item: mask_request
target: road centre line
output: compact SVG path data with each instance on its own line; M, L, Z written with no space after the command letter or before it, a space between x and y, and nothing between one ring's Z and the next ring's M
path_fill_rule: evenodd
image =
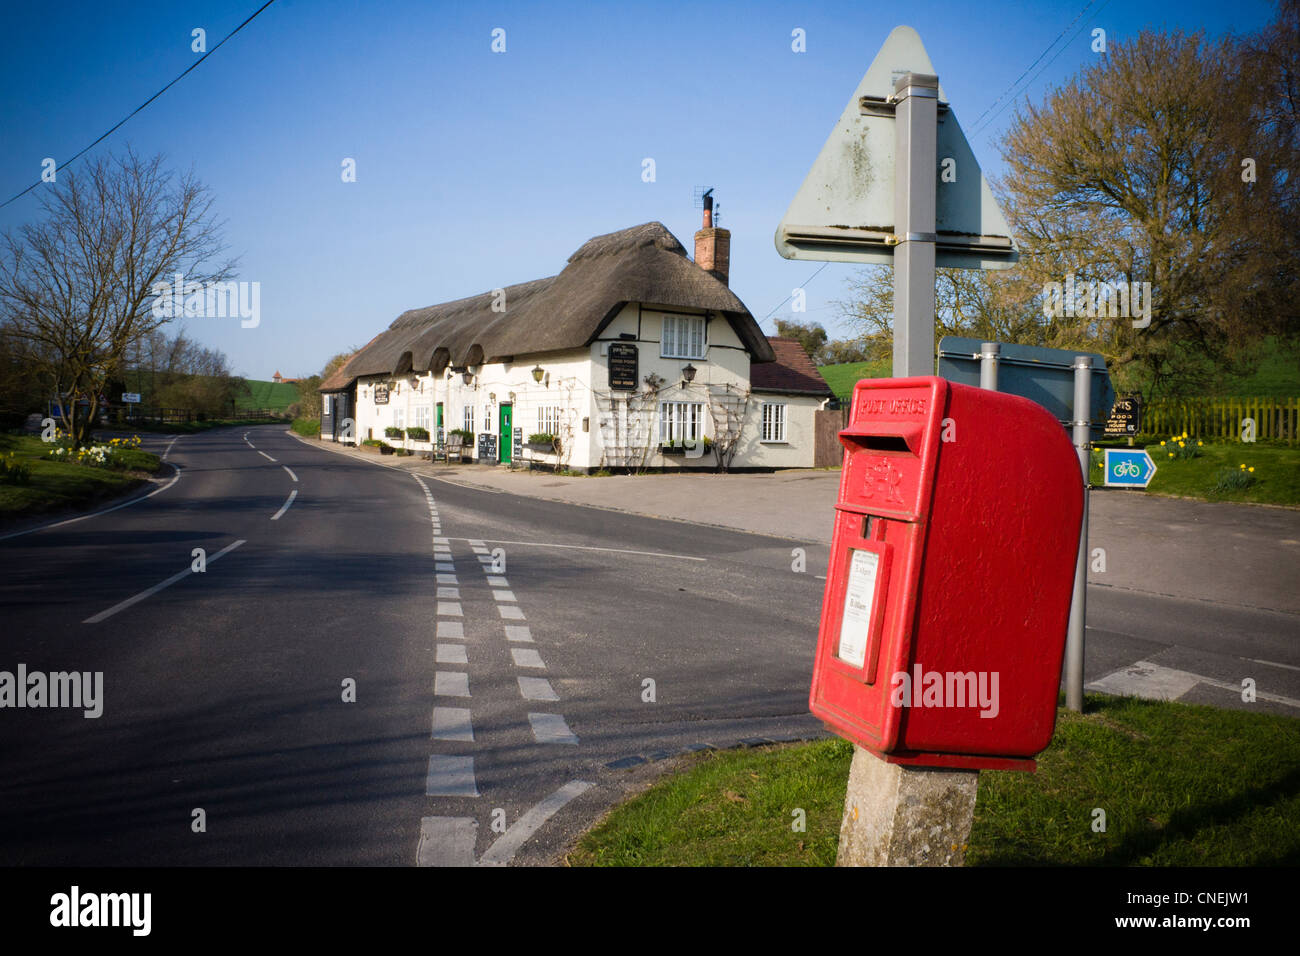
M514 546L534 546L541 547L630 554L706 562L708 559L704 557L681 555L671 553L587 546L579 546L545 542L517 541L507 541L493 538L491 543ZM472 544L478 539L454 538L453 540L467 541Z
M110 608L83 621L88 624L98 623L170 586L180 580L192 574L196 573L191 566L154 586L131 597ZM216 553L206 558L206 565L210 565L221 557L245 543L247 539L239 539Z
M299 481L295 473L286 465L282 465L282 467L290 476L292 480L296 483Z
M174 437L168 445L160 459L166 461L171 450L174 445L182 436L179 435Z
M592 783L574 780L568 783L523 814L489 848L478 861L479 866L502 866L508 864L518 850L547 820L571 801L593 787Z
M289 497L279 510L270 520L278 520L289 508L295 499L298 493L296 489L291 491Z
M144 495L106 509L88 514L62 520L52 523L0 536L0 541L66 525L109 513L145 500L170 488L179 478L181 474L180 466L167 462L177 472L166 484Z
M270 461L275 462L278 461L268 454L263 451L259 450L259 454L268 459Z
M1260 659L1244 658L1246 660L1268 666L1285 669L1300 671L1300 667L1283 663L1269 661Z

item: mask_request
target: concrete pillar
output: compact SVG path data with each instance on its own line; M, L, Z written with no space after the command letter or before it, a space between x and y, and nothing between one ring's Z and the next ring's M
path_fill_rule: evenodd
M855 747L848 783L836 866L962 866L971 828L978 782L978 771L917 768L888 763L860 747Z

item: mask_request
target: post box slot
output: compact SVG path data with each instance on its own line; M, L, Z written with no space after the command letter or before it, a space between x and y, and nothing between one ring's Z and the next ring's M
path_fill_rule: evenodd
M912 452L907 440L901 436L861 436L854 439L856 443L869 450L906 452Z

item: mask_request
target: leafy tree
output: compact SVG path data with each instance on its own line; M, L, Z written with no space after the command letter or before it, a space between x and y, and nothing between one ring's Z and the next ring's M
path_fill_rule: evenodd
M828 332L819 323L805 323L790 319L777 319L775 323L779 337L798 340L811 359L816 363L821 364L822 353L828 339Z

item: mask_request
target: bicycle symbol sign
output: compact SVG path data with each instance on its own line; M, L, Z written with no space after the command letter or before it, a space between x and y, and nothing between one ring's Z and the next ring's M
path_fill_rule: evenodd
M1105 486L1112 486L1146 488L1156 471L1156 465L1145 450L1105 449L1104 454L1104 464Z

